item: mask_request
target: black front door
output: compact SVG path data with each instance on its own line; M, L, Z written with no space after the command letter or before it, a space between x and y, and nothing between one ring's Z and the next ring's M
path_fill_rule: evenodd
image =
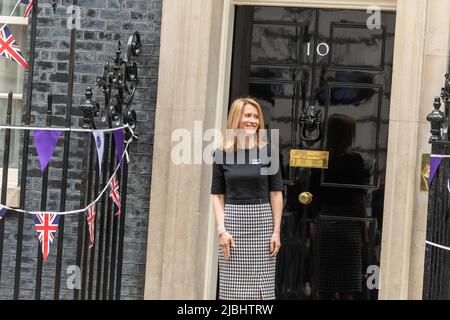
M278 256L276 293L278 299L377 299L386 162L395 16L394 12L381 12L380 26L367 11L357 10L238 6L236 10L230 100L245 96L254 97L262 104L267 129L279 129L282 171L285 202L282 223L282 248ZM319 169L303 164L290 165L291 150L319 150L328 152L328 168ZM308 130L305 119L316 120Z

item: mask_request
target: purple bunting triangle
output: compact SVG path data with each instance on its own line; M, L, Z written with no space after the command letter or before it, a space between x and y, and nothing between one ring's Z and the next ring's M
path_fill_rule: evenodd
M435 175L440 164L442 159L441 157L436 157L430 156L430 166L429 181L428 179L429 186L431 185L434 175Z
M38 155L41 167L41 171L43 172L47 166L48 163L53 155L57 143L60 135L62 131L42 130L34 130L35 140L35 144Z
M5 214L6 214L7 210L3 205L0 205L0 222Z
M123 157L122 159L124 141L123 137L124 137L123 133L123 129L119 129L114 131L114 138L117 154L117 160L120 164L121 168L123 165Z

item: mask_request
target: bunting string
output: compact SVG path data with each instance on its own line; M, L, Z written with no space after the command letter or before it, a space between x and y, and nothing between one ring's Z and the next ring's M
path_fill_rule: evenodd
M433 178L436 173L439 166L440 166L441 160L446 158L450 158L450 155L434 154L430 154L430 167L429 184L430 186L433 179ZM450 251L450 247L445 246L429 241L425 241L425 244L445 250ZM450 179L448 179L447 182L447 188L450 193Z
M14 16L13 15L21 1L19 0L18 0L11 13L10 16Z
M111 176L100 193L97 198L90 203L84 208L75 210L61 212L53 211L29 211L21 209L16 208L12 208L2 204L0 204L0 208L3 208L10 211L14 211L28 214L32 215L48 213L51 212L52 214L63 215L73 214L77 213L86 212L91 206L96 204L101 198L110 186L111 181L115 178L117 172L121 166L121 162L125 156L129 161L129 157L127 151L130 144L136 136L130 126L127 124L122 127L111 129L103 129L110 131L116 130L124 128L128 128L131 133L131 138L125 141L125 145L121 157L120 155L120 160ZM84 129L91 132L95 130L89 129ZM74 131L79 129L73 129Z
M89 250L94 246L95 236L96 204L104 195L110 187L110 196L117 207L118 208L114 215L119 217L121 210L119 187L116 174L122 164L124 156L128 163L129 157L127 151L130 144L137 137L129 125L126 125L120 128L108 129L103 129L100 135L95 135L95 131L91 129L85 129L81 131L92 132L97 149L103 149L103 143L102 139L104 130L114 131L114 139L116 146L118 163L113 173L98 196L84 208L76 210L62 212L44 211L28 211L21 209L11 208L5 205L0 204L0 222L7 212L17 212L26 213L32 216L38 236L38 240L40 244L43 259L45 263L49 254L51 245L54 240L61 216L71 214L84 213L87 222L89 233ZM61 132L57 132L53 131L50 135L54 135L53 140L49 139L42 135L40 136L41 142L35 146L41 146L46 143L51 144L53 149ZM132 136L126 141L123 140L124 136L123 129L128 128ZM45 130L38 130L27 127L30 130L35 130L35 140L39 137L36 133L45 133ZM46 153L46 157L44 171L53 151ZM79 129L66 128L66 131L78 131ZM99 162L102 160L99 152ZM124 141L127 145L123 146ZM40 150L37 148L38 154Z
M128 123L124 125L119 127L112 128L98 129L73 128L61 127L51 127L29 126L22 126L4 125L0 125L0 129L22 130L36 130L57 131L79 132L88 132L92 133L99 132L112 132L121 129L131 129Z
M95 200L90 203L84 208L76 210L61 212L37 211L28 211L21 209L11 208L5 205L0 204L0 222L7 212L18 212L32 214L40 245L44 262L46 261L62 215L81 213L85 213L89 230L89 248L93 247L95 240L95 234L96 204L104 195L108 188L111 188L110 195L118 209L115 214L116 217L121 214L119 186L116 175L123 162L124 156L129 163L129 156L127 150L131 142L137 137L130 126L127 124L121 127L102 129L66 128L56 127L20 126L4 125L0 125L0 129L17 130L30 130L34 131L35 144L41 167L41 171L44 172L52 156L57 144L59 137L62 132L88 132L93 135L98 155L99 171L101 174L101 166L103 154L104 142L104 133L113 132L114 142L116 146L117 160L117 165L114 171L102 190ZM21 65L26 68L29 67L12 33L6 23L0 29L0 55ZM34 6L34 0L18 0L15 5L10 15L12 16L20 4L27 5L25 12L24 18L28 17ZM131 138L124 142L124 134L123 129L128 129L131 134Z
M127 150L129 145L136 136L129 125L126 124L120 127L101 129L68 128L64 127L50 127L26 126L0 125L0 129L19 130L34 130L36 140L40 138L42 142L36 144L37 149L41 146L43 151L37 150L40 157L42 171L44 170L53 153L54 148L61 132L88 132L93 134L96 140L98 136L108 132L113 132L117 150L117 156L118 164L110 178L97 198L86 207L82 209L62 212L52 212L52 214L63 215L84 212L99 201L110 185L121 165L124 157L129 163L129 156ZM4 48L4 51L1 55L25 67L29 67L27 63L24 59L21 51L15 42L15 39L5 23L0 30L0 40L11 42L10 46ZM32 214L32 215L43 214L48 214L48 211L26 211L22 209L11 208L5 205L0 204L0 221L7 211L13 211ZM34 0L17 0L17 1L10 15L12 17L20 4L27 5L24 18L28 17L34 5ZM123 146L123 129L129 129L132 135L131 138L127 141L125 146ZM47 144L52 140L53 148L50 149ZM40 152L45 159L42 163ZM99 164L101 161L100 152L99 154ZM49 132L55 132L50 134Z
M450 247L445 246L437 244L433 242L429 241L425 241L426 244L436 247L449 251L450 251Z
M450 155L433 154L430 154L430 157L439 158L450 158Z

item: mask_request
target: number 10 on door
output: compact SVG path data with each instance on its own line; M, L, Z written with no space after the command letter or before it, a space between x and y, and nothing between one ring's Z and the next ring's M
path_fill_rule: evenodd
M316 51L319 56L327 56L330 50L328 43L322 42L318 44L316 48ZM307 55L310 56L311 54L311 44L309 41L307 44Z

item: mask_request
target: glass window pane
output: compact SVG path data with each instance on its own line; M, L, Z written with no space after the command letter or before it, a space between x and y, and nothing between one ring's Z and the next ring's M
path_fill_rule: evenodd
M0 92L5 93L9 92L11 90L15 93L22 93L23 85L24 67L11 60L4 58L6 57L0 56ZM28 50L24 50L27 48L26 33L27 25L8 25L9 30L11 31L15 38L17 44L23 53L26 60L28 58L26 54Z
M11 130L11 134L10 147L9 168L18 168L19 151L20 139L20 130ZM12 125L20 125L21 119L21 105L22 101L18 100L14 100L12 108L12 120L11 118ZM7 99L0 99L0 124L3 125L6 123ZM0 167L4 166L3 165L3 158L5 143L5 130L0 130Z
M0 0L0 16L10 16L11 13L15 6L17 2L17 0ZM25 10L27 6L24 4L19 4L13 15L14 16L22 16L25 14Z

